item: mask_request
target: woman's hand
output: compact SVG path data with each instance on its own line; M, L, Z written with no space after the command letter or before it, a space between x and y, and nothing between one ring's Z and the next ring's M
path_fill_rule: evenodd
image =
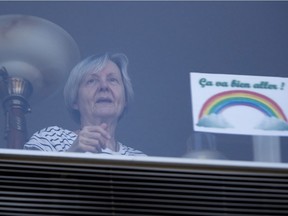
M103 123L101 125L97 126L86 126L82 128L79 133L77 138L71 146L67 151L70 152L89 152L98 153L100 152L107 147L107 142L111 139L110 135L107 131L107 124Z

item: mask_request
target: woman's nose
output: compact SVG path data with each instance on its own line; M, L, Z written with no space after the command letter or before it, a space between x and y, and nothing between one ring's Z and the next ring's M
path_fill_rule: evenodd
M100 83L100 87L99 85L100 89L100 90L104 91L102 90L107 90L109 86L108 87L108 82L105 80L101 80Z

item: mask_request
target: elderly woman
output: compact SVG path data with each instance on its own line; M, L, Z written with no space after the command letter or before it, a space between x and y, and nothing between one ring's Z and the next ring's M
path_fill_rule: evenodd
M128 58L123 54L106 54L97 56L91 56L85 59L76 65L71 72L64 89L64 97L67 108L76 122L79 123L79 130L75 131L70 131L57 126L49 127L36 132L24 146L25 149L48 151L87 152L111 154L130 155L144 155L142 152L126 146L116 140L115 134L118 122L127 108L128 104L133 96L133 89L127 71Z

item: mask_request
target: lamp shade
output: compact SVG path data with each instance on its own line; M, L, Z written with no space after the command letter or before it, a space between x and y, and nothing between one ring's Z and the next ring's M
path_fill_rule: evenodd
M40 101L54 92L62 86L73 66L79 61L80 57L78 46L72 37L62 28L54 23L39 17L23 15L2 15L0 18L0 67L5 67L9 75L26 79L32 84L33 89L33 93L30 99L32 104L33 103Z

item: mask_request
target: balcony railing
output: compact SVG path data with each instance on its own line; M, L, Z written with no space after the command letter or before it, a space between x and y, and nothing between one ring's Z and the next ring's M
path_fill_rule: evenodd
M0 155L0 215L27 216L25 215L50 216L61 215L65 216L107 215L127 216L132 215L138 216L201 215L217 216L230 215L248 216L265 215L270 216L279 215L288 216L288 165L277 163L257 163L215 160L205 160L153 157L127 157L86 154L33 152L17 150L6 150L2 149Z

